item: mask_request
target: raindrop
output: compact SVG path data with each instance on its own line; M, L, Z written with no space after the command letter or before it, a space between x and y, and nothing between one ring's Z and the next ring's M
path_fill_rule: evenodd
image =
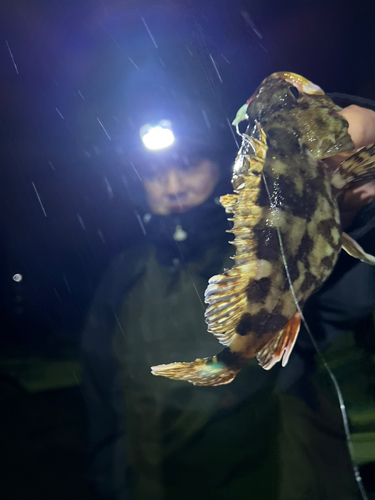
M58 292L57 292L56 288L53 288L54 291L57 297L60 301L61 302L63 302Z
M61 118L64 120L64 117L61 112L60 112L58 108L55 108L55 109Z
M158 49L158 46L148 26L144 18L142 16L141 18L152 41L156 49L157 47Z
M6 44L8 48L11 58L17 74L19 74L18 69L16 64L11 50L7 40L6 39Z
M133 64L136 69L140 69L139 68L133 60L128 56L129 61Z
M202 113L208 129L211 129L211 125L206 112L203 108L202 111Z
M106 186L107 192L110 198L112 199L114 195L113 192L113 190L107 178L105 176L103 179Z
M85 231L86 229L86 228L82 218L79 213L75 214L77 215L77 218L81 226Z
M65 274L63 275L64 281L68 290L70 294L72 293L71 290L70 286Z
M33 181L32 184L34 188L36 195L41 206L43 212L45 216L46 218L47 216L47 215L43 205L40 197L36 187Z
M105 239L103 234L101 230L99 229L97 232L97 233L101 240L104 245L105 243Z
M16 282L21 282L23 278L24 277L20 274L18 273L13 275L13 280Z
M110 141L111 140L112 140L110 136L104 126L100 119L97 116L97 120L105 133Z
M138 221L142 231L145 236L147 234L143 223L141 218L138 212L136 211L134 211L136 217Z
M215 62L211 54L209 54L212 62L217 74L220 81L222 84L222 79L217 67Z
M248 13L249 12L243 11L242 10L241 14L245 21L248 25L261 40L263 37L256 27L255 24Z

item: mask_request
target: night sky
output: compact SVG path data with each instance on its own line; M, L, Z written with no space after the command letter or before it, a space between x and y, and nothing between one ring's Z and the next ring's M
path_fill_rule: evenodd
M8 347L18 343L42 342L50 335L78 341L83 318L100 276L113 257L126 246L142 238L136 204L129 200L129 190L140 181L134 169L138 127L157 116L186 118L186 126L214 137L225 135L229 149L237 150L228 123L264 77L275 71L289 70L304 75L328 92L342 92L375 99L375 47L373 33L375 6L372 2L274 1L217 0L208 2L91 0L74 2L43 0L31 2L4 0L0 11L0 120L2 161L1 176L1 219L3 234L1 249L1 282L2 346ZM20 272L24 279L17 284L11 277Z

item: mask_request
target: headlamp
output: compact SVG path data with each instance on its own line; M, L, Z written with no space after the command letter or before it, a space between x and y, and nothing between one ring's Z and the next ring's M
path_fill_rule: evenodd
M147 149L152 150L159 150L167 148L173 144L175 139L174 135L171 128L171 122L167 120L162 120L155 126L148 124L144 125L140 130L140 135L143 143Z

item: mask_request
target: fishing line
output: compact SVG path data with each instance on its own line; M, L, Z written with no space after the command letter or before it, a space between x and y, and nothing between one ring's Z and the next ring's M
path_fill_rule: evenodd
M349 421L343 395L336 378L325 359L317 344L307 323L298 302L290 275L284 250L280 229L276 227L280 247L283 263L293 298L298 311L301 316L302 321L310 337L312 343L324 366L330 377L335 388L339 403L343 422L346 440L352 464L354 476L363 500L369 500L365 490L358 466L355 464L354 457L354 449L349 428ZM262 176L263 180L271 206L272 207L271 195L264 175L264 171L262 171Z

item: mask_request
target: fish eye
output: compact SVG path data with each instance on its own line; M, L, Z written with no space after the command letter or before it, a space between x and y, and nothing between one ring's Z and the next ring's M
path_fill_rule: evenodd
M292 95L297 99L299 98L299 92L296 87L292 86L290 87L289 88L289 89Z

